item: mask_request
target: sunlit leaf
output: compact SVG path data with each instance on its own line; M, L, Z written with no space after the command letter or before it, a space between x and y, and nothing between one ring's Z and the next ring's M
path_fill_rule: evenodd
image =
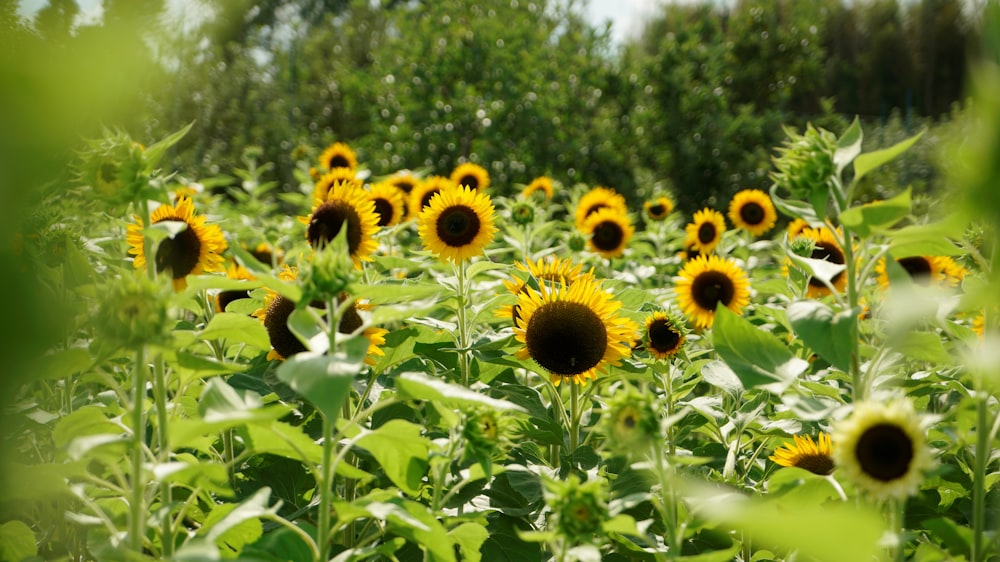
M908 187L902 193L888 200L874 202L850 208L841 213L839 218L842 225L861 236L866 237L875 232L883 232L910 214L911 206L911 191Z
M816 300L795 301L787 307L787 317L794 331L813 351L832 365L846 372L850 370L852 354L856 337L856 314L852 309L836 313L828 306Z
M717 353L728 365L739 378L745 388L760 386L772 392L779 393L808 368L808 362L794 356L782 342L772 334L759 330L749 322L720 304L717 308L712 333Z
M21 561L36 556L38 552L37 544L34 534L29 526L20 520L12 520L0 525L0 560L7 562Z
M921 138L925 131L923 131L890 147L859 155L854 160L854 171L855 169L854 181L856 182L878 167L895 159L907 150Z
M516 404L503 400L495 399L464 387L433 378L418 372L407 372L399 375L396 380L396 388L404 396L414 399L434 401L457 406L471 406L478 405L487 406L499 410L511 410L521 412L526 411Z
M402 490L413 497L419 494L421 483L428 467L428 459L429 441L421 435L421 426L399 419L395 419L370 432L365 432L356 442L358 446L363 448L375 458L388 478Z
M308 400L332 422L338 418L343 404L349 395L351 384L363 367L369 344L363 336L357 336L343 341L339 343L337 352L331 355L317 355L310 353L300 353L286 360L277 370L278 378Z
M833 160L836 167L836 173L839 175L861 152L862 148L863 134L859 119L855 117L854 121L838 140L837 147Z
M241 314L225 312L215 314L204 329L197 336L203 340L226 340L236 342L243 342L256 348L262 350L270 349L270 340L267 332L263 325L258 319Z

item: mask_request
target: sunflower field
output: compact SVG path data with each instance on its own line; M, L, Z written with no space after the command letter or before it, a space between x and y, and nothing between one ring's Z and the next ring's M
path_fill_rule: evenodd
M501 183L473 160L445 169L387 169L361 159L347 141L294 150L295 190L281 190L260 147L250 146L227 175L199 177L171 160L192 124L161 139L144 139L113 127L75 147L71 182L44 185L11 244L12 282L42 295L59 314L47 348L18 364L9 381L0 472L0 560L355 561L730 561L1000 560L1000 478L996 450L1000 428L1000 309L996 225L1000 223L1000 65L984 63L973 71L966 137L947 146L949 194L919 213L910 186L879 184L880 200L861 197L863 182L922 142L923 133L864 152L860 120L840 130L786 127L765 180L688 215L677 208L678 195L657 183L642 190L640 205L612 187L525 171L521 182Z

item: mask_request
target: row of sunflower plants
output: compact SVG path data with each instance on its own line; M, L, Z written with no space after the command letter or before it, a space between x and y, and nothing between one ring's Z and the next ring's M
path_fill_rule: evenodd
M750 560L989 559L998 555L989 507L996 494L992 452L999 424L990 364L979 361L994 313L984 307L983 227L912 216L908 189L885 201L856 202L853 187L920 139L862 154L862 130L856 122L839 137L820 129L792 132L776 152L771 186L740 191L723 211L705 207L689 218L674 210L671 195L650 187L640 210L609 186L565 185L545 175L513 187L491 185L488 169L468 161L450 172L367 169L347 144L297 148L299 191L278 194L257 148L245 150L242 170L198 181L170 168L164 157L187 130L145 147L121 132L109 132L81 150L77 182L53 189L24 227L20 245L23 264L68 318L52 351L37 361L35 381L15 390L13 431L6 437L0 554L4 560L42 559L311 560Z

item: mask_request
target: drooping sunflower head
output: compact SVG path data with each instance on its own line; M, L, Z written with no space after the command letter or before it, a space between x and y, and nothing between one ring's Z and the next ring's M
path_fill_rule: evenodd
M617 392L602 411L597 429L605 438L604 447L614 452L632 458L643 459L650 450L650 446L659 435L659 420L656 407L649 394L636 391L633 387L629 386L626 390Z
M646 319L640 343L653 358L666 360L678 353L681 349L686 338L687 331L680 319L671 314L662 311L658 311L649 315Z
M650 221L662 221L671 213L674 208L674 204L672 200L665 196L660 196L653 199L645 201L643 205L646 216Z
M746 273L731 259L723 259L715 255L698 257L687 262L680 272L675 284L677 304L691 322L698 328L710 328L714 322L716 308L720 303L738 315L749 302L749 283Z
M375 204L369 199L366 191L353 183L345 182L337 182L331 188L325 200L317 201L310 216L305 218L307 226L306 237L313 248L320 249L335 238L342 228L346 228L346 238L349 254L358 269L362 260L371 260L370 255L378 246L373 236L378 230L378 216L375 211Z
M326 148L319 158L319 163L324 170L329 171L339 168L344 168L352 170L356 170L358 163L357 157L354 151L345 143L335 142Z
M437 254L440 259L457 263L482 253L485 247L492 241L497 229L494 224L495 212L489 195L466 187L446 189L440 192L421 213L419 217L418 233L425 248Z
M747 189L739 192L734 196L729 206L728 215L733 224L737 227L747 231L754 236L760 236L773 228L777 219L777 213L769 196L761 190L753 189Z
M429 206L433 198L440 193L445 190L457 188L457 186L450 178L442 176L431 176L415 187L411 193L408 204L410 212L413 216L418 217L424 208Z
M515 268L527 273L535 281L537 286L545 285L552 289L562 285L570 286L577 280L585 276L593 278L592 270L584 273L582 264L573 265L572 259L563 259L559 258L545 259L540 258L535 262L528 261L526 265L520 262L515 262ZM516 297L526 291L529 287L528 283L515 279L503 282L510 293ZM519 309L516 303L512 305L501 307L497 312L497 317L504 318L510 318L516 323L519 316Z
M325 201L334 185L338 183L349 183L354 185L359 188L363 187L363 182L357 177L354 169L346 168L334 168L334 169L322 175L315 183L312 198L314 202L318 201L320 202Z
M404 200L403 193L395 186L387 182L380 182L372 185L368 194L369 199L373 202L378 219L378 227L390 227L400 223L404 216Z
M206 217L195 215L193 203L190 198L181 198L175 206L165 204L158 207L150 216L151 224L157 224L171 222L180 227L158 243L153 258L153 262L158 273L165 272L171 276L176 290L183 290L186 286L186 276L223 270L222 252L227 248L227 243L218 225L205 225ZM136 269L144 270L149 259L145 245L143 220L136 216L134 223L127 226L126 241L130 247L128 253L134 256L133 264Z
M769 458L780 466L801 468L818 475L825 476L833 473L835 466L833 458L833 447L829 433L821 432L816 442L810 435L803 436L793 435L794 443L786 443L775 451Z
M250 298L250 290L231 289L222 291L215 297L217 312L224 312L229 304L237 300ZM227 278L237 280L244 280L251 281L257 278L244 267L234 262L227 268L226 273Z
M917 492L926 472L934 463L919 416L915 412L911 403L905 399L891 402L865 402L856 404L850 417L835 426L833 440L838 445L834 450L834 458L837 466L842 468L858 487L878 499L898 498L903 499Z
M712 253L721 240L726 229L725 220L722 214L710 208L704 208L693 215L693 222L686 226L687 240L691 241L695 249L702 254Z
M525 346L516 353L519 359L529 358L550 375L550 379L556 386L565 381L584 385L588 379L596 379L597 371L616 364L630 353L629 347L634 339L637 328L634 322L618 315L621 303L612 299L592 277L583 277L569 286L563 285L553 288L543 285L537 290L529 288L517 296L518 315L515 325L515 338Z
M606 187L595 187L581 197L576 207L575 216L575 222L577 229L581 229L589 216L604 208L609 208L623 215L627 214L628 211L626 202L624 198L614 190Z
M490 186L490 176L486 169L474 163L463 163L456 167L449 178L458 186L467 186L477 191L484 191Z
M807 227L803 229L799 235L811 241L813 246L810 259L823 260L838 265L846 264L845 254L833 233L829 228L823 227L816 229ZM822 296L831 294L830 288L822 281L814 277L809 277L806 295L810 298L818 298ZM846 271L840 271L833 276L830 281L834 288L840 292L845 290L847 279Z
M524 199L528 199L532 197L534 193L539 192L544 193L544 200L549 200L553 197L554 189L552 180L546 176L540 176L536 178L523 189L520 195Z
M628 216L610 208L603 208L589 215L580 231L588 237L588 245L590 249L606 258L618 257L622 255L635 230Z

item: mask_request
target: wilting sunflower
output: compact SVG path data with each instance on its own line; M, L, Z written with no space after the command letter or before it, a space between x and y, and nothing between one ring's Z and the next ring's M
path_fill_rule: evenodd
M610 208L624 215L628 212L627 205L624 198L614 190L606 187L595 187L581 197L576 207L575 216L575 224L577 229L581 229L589 216L603 208Z
M532 180L532 182L526 186L520 194L522 198L527 199L531 197L534 193L539 192L544 193L545 199L548 200L552 198L554 193L553 182L548 176L541 176Z
M648 219L654 221L661 221L665 219L674 208L674 204L667 196L661 196L644 202L644 210Z
M687 239L692 241L695 249L702 254L712 253L719 243L726 229L725 220L722 214L710 208L704 208L693 215L693 222L686 226Z
M651 314L646 318L645 327L641 340L641 344L655 359L668 359L680 351L686 337L685 329L678 319L662 311L658 311Z
M457 186L450 178L442 176L431 176L416 186L410 194L408 204L411 215L418 217L424 208L429 206L432 199L443 190L456 188Z
M856 405L850 417L835 426L833 441L837 443L834 453L835 464L844 470L859 488L880 499L894 498L901 499L916 493L926 471L934 465L919 416L915 412L911 403L905 400L897 400L891 403L875 402L864 402Z
M484 168L474 163L463 163L455 168L450 177L453 182L459 186L467 186L478 191L484 191L490 186L490 179L488 171Z
M386 182L380 182L372 185L368 194L369 199L374 203L375 211L378 216L378 227L389 227L398 224L402 219L404 215L404 202L403 193L395 186Z
M550 375L550 380L557 386L564 381L585 385L588 379L596 379L596 372L608 365L614 365L630 353L629 346L638 327L630 320L617 315L622 303L613 300L594 278L584 276L569 286L549 287L541 284L540 291L530 288L518 295L518 316L514 330L516 339L525 345L516 353L519 359L530 358Z
M217 312L224 312L229 304L235 300L246 299L250 298L250 290L241 290L233 289L221 291L215 298ZM232 263L226 270L226 276L230 279L251 281L257 279L244 267L236 263Z
M687 262L680 272L675 284L677 304L693 324L699 328L710 328L713 324L717 305L721 303L736 314L740 314L743 308L749 304L749 283L746 273L731 259L723 259L715 255L698 257Z
M844 253L831 230L825 227L817 229L807 227L803 229L799 235L812 241L814 247L809 258L819 260L824 260L834 264L841 265L846 264L846 258ZM808 281L807 294L808 298L818 298L831 293L829 287L817 278L810 277ZM846 270L842 270L833 276L830 281L834 288L841 293L845 290L847 282Z
M571 259L563 259L557 258L546 260L540 258L537 262L528 261L526 265L520 262L515 262L515 267L527 273L540 284L547 284L551 286L564 285L570 286L577 280L584 276L593 277L592 270L586 273L582 272L583 264L578 264L574 266ZM519 313L518 305L502 306L497 312L497 317L504 318L510 318L516 323ZM516 279L511 281L504 281L504 286L516 297L527 290L528 285Z
M606 258L618 257L622 255L635 230L627 215L610 208L602 208L589 216L584 223L581 232L589 237L588 242L589 248Z
M833 451L832 442L829 434L821 432L818 437L817 442L813 440L811 436L793 436L794 443L786 443L781 447L775 450L773 455L768 458L779 465L787 467L798 467L818 475L825 476L833 473L835 466L833 458Z
M186 276L223 270L223 252L228 246L218 225L206 225L204 216L195 215L192 201L188 198L182 198L173 206L164 204L158 207L150 216L151 223L172 222L184 223L186 227L173 236L160 241L153 259L157 272L169 271L175 290L182 290L187 287ZM144 225L140 217L134 216L135 223L127 226L126 241L130 247L128 253L135 256L133 261L135 269L146 269L147 257L143 233Z
M347 168L336 168L322 175L315 183L313 193L313 201L325 201L330 191L335 184L343 182L352 184L360 188L363 186L363 182L357 178L354 170Z
M737 227L747 231L754 236L760 236L774 227L777 217L774 206L769 196L761 190L747 189L739 192L734 196L729 206L728 215L733 224Z
M460 262L482 253L484 248L492 241L497 229L494 224L495 213L494 208L488 195L465 186L442 190L419 215L418 233L425 248L437 254L440 259Z
M358 163L356 155L352 149L347 144L336 142L326 148L319 158L319 162L325 171L331 171L337 168L346 168L354 171L357 167Z
M378 248L373 236L378 230L378 216L375 211L375 205L368 197L364 189L348 182L338 182L333 185L324 201L315 201L310 217L300 217L300 221L308 224L306 236L311 246L319 250L336 237L342 227L347 227L346 239L350 256L358 269L362 260L368 261L372 252Z

